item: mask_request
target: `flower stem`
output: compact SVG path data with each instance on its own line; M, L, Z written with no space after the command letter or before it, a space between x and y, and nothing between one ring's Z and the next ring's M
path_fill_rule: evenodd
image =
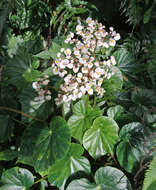
M87 109L88 107L89 99L89 95L87 95L86 104L87 105L85 105Z

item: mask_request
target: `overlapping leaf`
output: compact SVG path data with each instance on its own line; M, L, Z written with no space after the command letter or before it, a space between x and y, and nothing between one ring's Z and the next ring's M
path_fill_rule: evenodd
M35 123L27 128L25 131L23 136L18 159L18 162L27 163L25 164L33 165L37 171L45 171L50 166L57 160L62 158L67 152L69 148L70 144L70 134L68 126L65 120L62 118L58 116L58 117L53 118L51 122L49 127L44 125L40 123Z
M89 161L84 157L80 155L82 155L84 150L83 149L81 145L72 143L70 148L67 154L63 159L56 161L54 165L52 165L52 166L48 172L49 180L49 182L53 185L63 188L69 176L78 171L83 171L86 173L90 173L90 166Z
M33 185L34 181L34 177L31 172L26 169L21 168L17 167L15 167L10 169L9 169L5 171L2 175L1 180L2 186L0 186L0 190L26 190L28 189Z
M131 186L130 183L124 173L118 169L108 166L104 167L102 167L97 170L95 174L95 183L90 183L89 180L88 180L84 178L77 180L72 181L67 188L67 190L85 190L89 189L94 190L107 190L105 189L112 190L131 190Z
M122 140L117 147L117 157L120 164L125 170L129 172L133 172L137 170L138 169L140 160L145 153L143 149L143 145L145 132L143 127L141 123L135 122L131 123L130 123L122 127L122 128L119 134Z
M71 134L73 137L77 139L82 143L82 139L85 132L88 129L92 126L92 123L94 119L102 114L101 110L97 108L95 109L93 109L89 104L87 107L85 101L81 100L75 104L73 109L74 115L73 115L69 118L68 123L70 128Z
M22 112L26 113L34 117L39 117L39 118L44 120L48 118L48 117L53 111L53 102L51 101L47 101L43 100L39 101L35 101L34 98L38 96L38 95L32 87L30 87L23 89L23 90L19 97L22 107ZM23 120L25 121L30 120L32 119L24 116L23 115Z
M83 139L83 144L90 154L92 156L95 158L99 157L108 153L112 155L114 154L114 146L119 139L118 132L118 128L119 130L117 123L111 118L103 116L96 118L93 123L93 126L85 132Z

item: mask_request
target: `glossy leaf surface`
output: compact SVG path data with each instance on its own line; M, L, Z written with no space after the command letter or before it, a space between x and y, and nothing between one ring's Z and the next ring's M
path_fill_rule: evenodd
M34 178L31 172L26 169L21 168L17 167L16 167L9 169L5 171L2 175L1 181L3 185L0 188L0 190L27 190L32 186L34 182Z
M103 115L102 114L101 110L97 108L95 109L93 109L89 104L86 108L86 104L85 101L81 100L75 104L73 110L74 115L71 116L68 121L69 127L70 127L71 135L72 136L77 139L82 143L82 139L85 131L91 127L92 125L93 120L97 117L101 115Z
M62 159L55 162L52 166L48 172L49 180L49 182L53 185L60 187L61 187L62 190L64 186L66 181L70 175L71 176L74 173L78 171L83 171L86 173L90 173L90 164L88 160L84 157L82 155L84 150L83 149L81 145L72 143L70 148L66 156Z
M102 116L97 118L96 118L93 123L93 125L90 129L85 132L83 139L83 144L86 149L87 149L91 156L95 158L99 157L108 153L113 155L114 150L114 146L119 139L118 132L118 128L119 130L117 123L112 119L108 117Z
M68 126L65 120L62 118L58 116L58 117L53 118L50 124L49 128L39 123L35 123L31 126L26 129L23 136L21 146L21 152L20 150L18 161L24 163L35 166L36 171L42 171L46 170L50 166L57 160L62 158L67 152L69 148L70 144L70 134Z

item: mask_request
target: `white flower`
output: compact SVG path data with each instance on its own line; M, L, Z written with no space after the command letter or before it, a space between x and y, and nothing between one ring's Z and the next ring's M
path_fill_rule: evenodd
M67 102L68 100L67 96L65 95L63 95L63 102Z
M54 67L53 70L54 75L57 75L59 72L58 68L56 67Z
M89 95L92 95L93 93L93 89L91 88L90 87L87 91Z
M79 71L79 67L77 67L73 66L73 70L75 74L76 73Z
M61 55L61 53L57 53L57 57L60 57Z
M77 34L81 34L82 32L83 27L81 25L77 25L76 28Z
M44 80L43 83L43 85L47 85L50 81L48 80Z
M91 62L88 63L88 68L92 68L93 67L93 63Z
M81 53L77 50L75 50L74 53L74 55L79 56L80 54Z
M71 55L71 51L68 47L68 49L64 50L64 52L66 56L70 56Z
M89 16L86 20L86 23L90 26L92 27L95 23Z
M104 42L103 45L105 48L109 48L109 47L108 43Z
M116 41L120 39L120 34L118 33L114 35L114 38Z
M108 73L106 77L108 79L112 78L111 77L111 73Z
M89 89L93 86L92 82L88 82L90 83L86 83L86 88Z
M110 40L109 38L109 45L113 47L116 45L116 41L115 40L111 38Z
M87 67L82 67L82 73L88 73L88 71Z
M78 94L78 98L81 98L83 94L81 93L83 92L79 92Z
M83 94L84 94L86 93L86 89L83 85L82 87L81 85L80 90L82 93Z
M111 65L111 60L107 60L106 63L109 68Z
M111 30L109 31L114 31L114 28L112 27L108 28Z
M37 89L41 86L37 83L39 82L34 82L33 81L32 86L34 89Z
M46 101L47 100L51 100L51 96L50 95L46 95L48 96L45 96Z
M111 62L114 66L116 63L116 61L114 56L111 56Z
M102 85L103 79L101 77L98 81L98 84L96 85L101 86Z
M101 74L101 69L100 68L96 68L95 70L94 77L96 78L100 78Z
M64 61L61 61L59 67L62 69L64 69L66 66Z
M66 66L70 69L74 68L73 67L73 64L71 63L70 63Z
M63 52L64 52L65 49L63 48L62 47L60 51Z

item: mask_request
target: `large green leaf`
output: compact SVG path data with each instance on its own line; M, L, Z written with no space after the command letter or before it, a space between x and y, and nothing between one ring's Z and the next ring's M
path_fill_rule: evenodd
M93 126L85 132L83 139L83 144L90 154L92 156L95 158L99 157L108 153L110 153L112 156L114 153L114 146L119 139L118 132L118 128L119 130L117 123L111 118L103 116L96 118L93 123Z
M143 190L155 190L156 184L156 177L155 173L156 169L156 155L150 164L149 167L149 168L146 172L144 181L143 186Z
M132 122L134 123L130 123L122 127L122 128L119 134L122 140L117 147L117 158L120 164L126 171L130 172L134 172L138 169L140 160L144 153L143 146L142 147L144 140L145 132L143 127L142 124L141 124L137 122Z
M129 74L134 73L134 72L136 69L137 63L136 65L135 59L131 52L126 49L128 48L123 47L121 49L120 47L117 51L116 50L114 54L117 64L118 68L125 74Z
M142 88L136 88L132 93L132 100L135 104L142 105L149 107L156 106L156 94L155 90L148 89Z
M72 181L67 188L67 190L100 190L102 189L98 189L96 184L92 183L89 183L91 182L87 179L83 178L81 179Z
M16 85L17 88L21 88L25 87L25 86L27 83L23 76L24 73L28 71L31 67L31 59L30 55L26 52L25 52L22 50L8 62L4 70L4 76L8 77L8 83Z
M95 118L102 115L102 112L97 108L93 109L90 105L86 106L86 104L84 100L81 100L75 104L73 109L73 113L75 113L69 118L68 122L70 129L71 133L71 137L72 136L77 139L82 143L82 139L85 132L88 129L92 126L92 123Z
M24 132L20 149L18 160L18 162L26 163L27 164L32 165L35 167L36 171L41 171L41 172L45 170L50 166L57 160L62 158L67 152L69 148L70 144L70 134L68 126L65 120L62 118L58 116L59 117L56 117L51 120L49 128L40 123L35 123L27 128Z
M9 118L9 116L7 115L0 115L0 142L2 142L6 140L10 137L11 131L12 126L13 124Z
M1 183L3 184L0 188L0 190L29 190L29 188L33 185L34 181L34 177L31 172L26 169L21 168L17 167L16 167L9 169L5 171L2 175L1 179Z
M121 72L117 67L113 67L112 69L115 73L110 79L104 80L103 84L102 85L103 87L106 91L106 95L111 96L116 92L122 89L123 81L122 73Z
M56 161L54 165L52 165L52 166L48 172L49 180L49 182L53 185L63 188L69 176L78 171L83 171L87 173L91 172L90 171L90 166L89 161L84 157L80 155L82 155L84 150L83 149L81 145L72 143L70 148L67 154L63 159Z
M57 53L60 51L62 42L61 41L60 39L55 38L52 43L51 48L50 46L49 50L45 50L35 55L37 57L43 59L51 59L49 58L56 59L57 57Z
M6 161L12 160L16 158L18 154L18 152L14 150L12 150L6 149L8 150L1 151L0 154L0 161L3 161L1 160Z
M48 117L53 111L53 102L51 101L42 100L40 101L35 101L34 98L38 96L38 95L32 87L30 87L23 89L23 90L19 97L20 98L20 102L22 106L22 112L26 113L34 117L39 117L39 118L44 120L48 118ZM26 121L28 120L28 118L28 117L23 116L22 119ZM30 118L29 118L30 121L32 119Z
M95 183L90 183L89 180L83 178L81 179L72 181L67 188L67 190L85 190L89 189L94 190L131 190L131 186L130 183L124 173L118 169L108 166L104 167L102 167L97 170L95 174Z
M110 117L115 120L119 119L122 114L124 111L123 107L119 105L113 107L111 107L107 110L107 114L109 118Z

